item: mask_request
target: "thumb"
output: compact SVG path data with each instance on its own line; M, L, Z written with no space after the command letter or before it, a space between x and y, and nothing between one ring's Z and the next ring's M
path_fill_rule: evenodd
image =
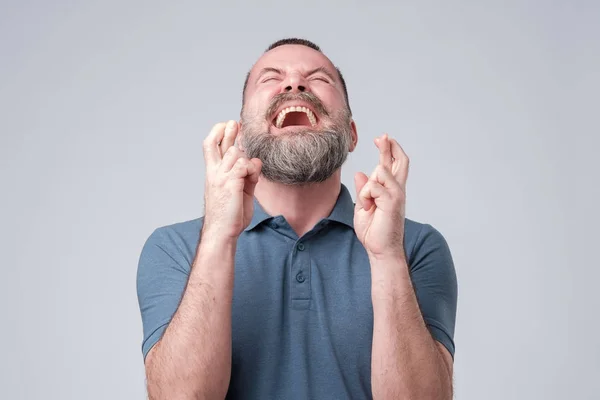
M363 205L359 195L362 189L367 182L368 178L365 174L361 172L357 172L354 177L355 186L356 190L356 199L357 205L360 209Z

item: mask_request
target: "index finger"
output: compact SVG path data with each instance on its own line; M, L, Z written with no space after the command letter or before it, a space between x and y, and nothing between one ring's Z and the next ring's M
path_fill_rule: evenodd
M226 123L219 123L214 125L210 133L205 139L203 143L203 147L205 160L207 164L215 164L219 162L222 158L219 147L219 143L223 140Z
M220 152L223 156L227 151L234 143L237 136L238 130L238 125L236 121L230 120L226 125L225 130L224 137L221 143L220 148Z

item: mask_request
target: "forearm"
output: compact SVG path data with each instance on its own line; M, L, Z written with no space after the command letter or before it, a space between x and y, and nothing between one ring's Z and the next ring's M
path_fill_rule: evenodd
M162 338L156 345L147 367L148 391L150 399L224 399L229 384L231 369L231 313L235 249L235 242L211 240L210 235L206 235L206 239L201 240L181 302Z
M452 399L452 378L441 353L424 322L410 278L409 269L405 262L398 258L392 261L371 259L372 279L372 295L374 318L374 325L372 351L372 390L374 399Z

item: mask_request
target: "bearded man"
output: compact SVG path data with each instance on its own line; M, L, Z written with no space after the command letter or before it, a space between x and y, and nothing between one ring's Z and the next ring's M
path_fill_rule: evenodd
M216 124L203 142L206 176L204 212L201 218L157 228L145 243L139 260L137 286L144 335L142 347L150 399L451 399L457 295L457 279L450 250L442 234L431 226L405 218L405 195L409 161L398 142L385 134L374 140L380 161L371 175L355 174L356 203L341 180L341 167L358 142L358 131L351 112L346 84L341 73L314 43L301 39L286 39L273 43L249 71L244 88L240 120Z

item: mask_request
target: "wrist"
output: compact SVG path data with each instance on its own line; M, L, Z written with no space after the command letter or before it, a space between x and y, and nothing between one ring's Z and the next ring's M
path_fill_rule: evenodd
M399 249L391 249L387 251L378 253L374 253L367 250L367 254L371 265L386 265L401 264L408 265L406 254L403 247Z
M192 265L192 275L203 281L211 282L220 286L224 284L228 286L233 283L234 267L235 257L237 246L237 239L231 238L217 234L212 234L210 230L202 230Z
M410 279L409 267L404 257L400 255L397 255L388 257L370 258L371 269L372 295L378 297L387 297L404 291L408 288L412 288L412 283Z
M204 225L201 231L198 246L203 248L204 251L213 251L221 253L225 252L234 251L237 245L238 236L232 236L225 233L223 229L217 228L212 228L206 225Z

